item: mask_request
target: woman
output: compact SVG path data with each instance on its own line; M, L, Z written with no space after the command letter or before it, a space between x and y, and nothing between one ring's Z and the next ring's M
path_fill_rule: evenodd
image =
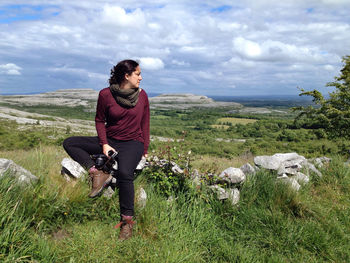
M147 93L139 87L142 77L139 65L136 61L130 60L123 60L113 67L109 81L110 86L100 91L98 99L95 119L95 123L98 137L71 137L66 139L63 143L63 147L70 156L88 170L89 174L92 179L92 189L89 195L91 197L95 197L99 195L103 189L112 179L110 175L100 170L96 169L90 155L102 153L108 156L109 151L118 151L118 169L117 180L119 188L119 195L121 222L117 225L121 227L119 239L123 240L132 236L132 230L134 210L134 171L143 154L146 158L149 142L149 105Z

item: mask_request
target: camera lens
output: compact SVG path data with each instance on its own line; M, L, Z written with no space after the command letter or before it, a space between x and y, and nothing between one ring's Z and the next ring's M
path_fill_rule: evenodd
M100 168L104 165L105 161L103 158L99 157L97 159L96 157L95 164L96 168Z

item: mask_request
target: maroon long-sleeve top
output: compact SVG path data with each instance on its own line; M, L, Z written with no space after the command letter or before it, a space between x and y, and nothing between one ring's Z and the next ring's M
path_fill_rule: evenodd
M144 154L147 154L150 138L149 127L150 120L149 103L147 93L142 89L140 93L138 101L135 107L131 108L125 108L119 105L115 100L109 88L105 88L100 91L98 99L95 120L96 129L99 139L101 145L108 144L107 137L119 140L127 141L128 140L136 140L144 143Z

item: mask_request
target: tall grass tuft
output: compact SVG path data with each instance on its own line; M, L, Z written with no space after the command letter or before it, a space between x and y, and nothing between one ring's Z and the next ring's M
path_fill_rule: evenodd
M31 218L26 216L22 206L26 205L20 195L27 190L15 184L13 179L7 176L0 177L0 259L1 262L29 262L35 259L38 260L44 260L48 262L53 261L54 257L54 253L51 251L44 251L40 249L41 245L39 239L33 238L33 230L31 227Z

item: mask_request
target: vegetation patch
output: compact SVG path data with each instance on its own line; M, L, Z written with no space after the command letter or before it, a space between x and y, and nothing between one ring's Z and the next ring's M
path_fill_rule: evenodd
M229 117L225 117L223 118L219 118L217 121L218 124L230 125L230 126L238 124L242 124L244 125L249 123L253 123L257 121L258 120L253 119L239 118Z

